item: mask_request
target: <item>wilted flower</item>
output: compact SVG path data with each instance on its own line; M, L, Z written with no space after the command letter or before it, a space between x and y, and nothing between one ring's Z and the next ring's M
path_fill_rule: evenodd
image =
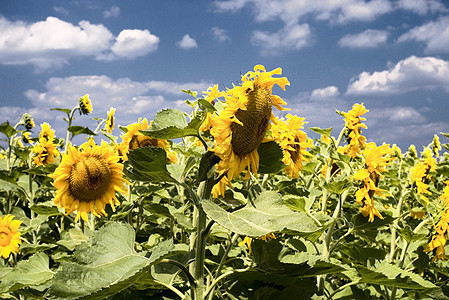
M108 133L112 133L113 128L114 130L115 122L115 118L114 116L115 112L115 108L111 107L108 113L107 114L107 118L106 122L105 129Z
M35 127L35 124L33 119L30 114L26 113L25 112L22 116L22 120L21 120L27 131L28 131Z

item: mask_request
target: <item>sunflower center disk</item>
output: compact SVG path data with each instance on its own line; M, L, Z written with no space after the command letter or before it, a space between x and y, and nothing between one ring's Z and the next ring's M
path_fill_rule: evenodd
M11 232L8 228L4 227L2 228L0 228L0 246L3 247L9 245L11 240Z
M232 139L231 143L234 152L239 158L257 149L264 138L266 131L267 131L272 110L272 105L269 91L263 88L256 87L254 90L248 93L248 101L246 105L247 110L238 110L235 114L238 120L242 122L243 126L236 123L231 123Z
M129 144L129 149L131 150L147 146L151 146L156 147L158 146L158 140L144 135L134 135L131 140Z
M82 159L73 166L71 171L69 188L71 192L79 201L86 202L92 201L101 198L109 188L112 177L108 163L103 158L92 156Z

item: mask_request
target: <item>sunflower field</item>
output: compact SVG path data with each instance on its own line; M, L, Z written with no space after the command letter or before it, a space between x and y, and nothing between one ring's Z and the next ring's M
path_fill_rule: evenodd
M316 137L312 138L303 132L307 117L287 114L282 119L274 115L289 109L282 96L273 94L274 87L284 90L290 84L279 68L271 71L258 64L230 88L220 91L217 85L203 92L184 91L192 113L171 109L160 110L152 121L142 118L126 126L116 125L113 107L103 119L96 119L97 129L80 126L96 106L87 94L74 103L74 108L52 108L67 121L67 135L58 138L48 122L35 126L32 115L26 114L15 124L7 121L0 124L1 144L0 157L0 299L367 299L449 299L449 264L447 260L449 220L449 145L438 140L449 138L447 133L436 133L432 143L418 150L413 146L404 150L389 144L376 145L363 135L368 110L363 103L356 103L349 112L339 111L343 126L332 128L309 127ZM121 130L121 136L111 134L115 126Z

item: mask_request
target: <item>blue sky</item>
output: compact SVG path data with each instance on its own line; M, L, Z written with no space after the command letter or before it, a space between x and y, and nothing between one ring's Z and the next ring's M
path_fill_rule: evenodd
M96 128L96 122L89 117L105 117L110 107L116 108L117 124L124 125L136 122L140 116L152 119L157 111L164 108L190 109L183 101L188 98L180 89L196 90L200 93L215 83L222 90L239 81L241 75L262 63L269 71L280 66L291 84L284 93L280 88L273 91L286 101L292 113L306 118L307 126L334 127L336 136L344 122L335 110L348 111L354 103L363 103L370 111L365 115L368 128L363 132L371 142L397 144L405 151L411 143L419 149L431 142L435 133L449 132L449 7L448 1L428 0L340 0L291 0L143 1L69 1L14 0L0 2L0 120L16 123L24 112L32 113L36 123L49 122L56 130L57 137L65 136L63 114L48 109L56 107L73 108L81 95L89 94L94 108L93 115L76 118L74 124ZM286 114L275 110L275 115L282 116ZM120 135L119 128L113 132ZM442 142L448 141L440 136Z

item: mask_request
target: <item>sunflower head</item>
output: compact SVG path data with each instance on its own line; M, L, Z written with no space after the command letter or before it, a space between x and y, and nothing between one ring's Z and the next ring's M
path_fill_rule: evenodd
M79 102L80 115L81 114L82 114L86 115L92 112L93 108L88 94L87 94L82 97L80 97Z
M54 131L48 123L45 122L40 125L41 127L41 131L39 135L39 138L43 138L47 140L48 141L53 141L53 140L55 137L55 133Z
M11 253L19 253L19 246L21 242L20 238L21 234L18 230L22 222L18 220L13 220L14 216L10 215L6 215L3 219L0 215L0 255L5 259L7 259Z
M23 131L21 135L21 138L22 142L27 144L31 143L31 141L30 132L26 131Z
M253 72L251 71L242 76L242 84L229 89L224 96L226 101L225 107L220 114L212 116L212 125L211 133L215 138L213 151L222 159L217 166L217 170L220 174L227 173L226 183L223 181L219 190L224 191L223 184L229 185L230 181L247 168L257 174L259 158L257 148L265 138L265 135L270 126L270 120L275 120L272 111L272 106L282 110L286 110L281 106L286 104L281 98L272 94L272 88L276 84L285 90L285 86L289 84L287 77L275 78L272 76L281 74L281 69L279 68L267 73L262 65L256 65Z
M123 177L123 165L118 162L119 158L109 146L106 142L102 142L101 146L96 145L92 138L78 149L71 146L63 157L61 163L50 177L54 179L53 185L57 188L56 195L54 200L57 205L64 208L69 215L72 211L77 211L76 222L80 217L86 221L89 211L97 217L106 216L105 208L106 204L110 205L115 212L115 207L120 204L115 195L115 191L127 193L125 185L126 181Z
M122 136L122 142L119 147L120 151L126 155L122 156L125 161L127 160L126 153L130 150L148 146L162 148L166 150L169 161L176 163L177 159L176 154L168 150L170 144L165 140L152 138L141 133L140 130L144 130L149 128L148 122L146 118L143 119L139 118L138 122L128 125L126 134Z
M115 118L114 116L115 112L115 108L111 107L108 113L107 114L107 118L106 122L105 129L108 133L112 133L112 131L114 128L115 122Z
M46 138L42 137L37 144L36 143L32 149L32 150L35 154L33 158L33 161L36 166L46 166L52 163L56 163L56 157L59 157L59 152L57 149L57 145L53 143L53 139L51 140L47 140Z
M27 131L28 131L35 127L35 124L33 119L30 114L26 113L25 112L22 116L21 120Z

